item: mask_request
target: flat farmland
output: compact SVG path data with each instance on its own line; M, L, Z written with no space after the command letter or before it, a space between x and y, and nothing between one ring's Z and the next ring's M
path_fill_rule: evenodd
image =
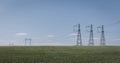
M77 46L79 47L75 46L1 46L0 49L0 63L120 63L120 47L118 46Z

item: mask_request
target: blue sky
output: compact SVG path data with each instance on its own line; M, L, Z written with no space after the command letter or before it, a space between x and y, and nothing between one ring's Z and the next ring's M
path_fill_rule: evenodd
M118 0L0 0L0 45L9 45L9 43L14 43L14 45L24 45L24 38L32 38L32 44L35 45L75 45L76 43L74 34L77 32L73 31L74 27L73 26L79 23L81 24L81 26L83 42L84 45L87 45L88 43L89 32L86 31L86 26L88 26L91 24L95 25L94 26L94 32L95 44L98 45L99 45L99 41L100 33L97 33L96 27L100 26L101 25L105 25L106 44L109 45L120 45L120 28L119 30L120 24L120 1Z

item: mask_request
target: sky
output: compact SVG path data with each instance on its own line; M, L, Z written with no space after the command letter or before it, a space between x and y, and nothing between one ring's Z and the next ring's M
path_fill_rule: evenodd
M100 43L100 33L98 33L97 27L104 25L105 27L105 31L106 45L120 45L120 28L119 30L120 24L120 0L0 0L0 46L8 46L12 44L13 44L16 46L25 44L24 41L25 38L31 38L32 40L32 45L50 45L54 46L61 45L76 45L76 33L77 27L75 27L73 26L80 23L81 25L81 30L83 42L83 45L88 45L89 35L90 33L88 32L89 28L85 28L91 24L93 24L94 34L94 41L95 45L99 45ZM30 44L28 43L27 43L28 45Z

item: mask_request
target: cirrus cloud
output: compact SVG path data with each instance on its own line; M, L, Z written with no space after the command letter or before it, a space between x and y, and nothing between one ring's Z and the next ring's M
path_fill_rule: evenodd
M28 35L28 33L16 33L17 36L24 36Z
M51 38L56 36L53 35L49 35L46 37L50 37Z
M69 36L77 36L77 34L76 33L73 33L69 34Z

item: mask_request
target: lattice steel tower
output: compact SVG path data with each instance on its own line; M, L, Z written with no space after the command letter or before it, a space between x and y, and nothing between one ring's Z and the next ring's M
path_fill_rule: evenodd
M100 44L101 46L105 46L105 40L104 29L104 25L102 25L101 30L102 28L101 33Z
M78 45L82 46L82 40L81 33L80 24L78 24L77 36L77 46L80 46Z
M89 43L88 45L90 46L94 46L94 42L93 35L93 25L91 24L90 28L90 32Z
M30 47L31 45L32 39L30 38L25 38L25 46L27 46L27 41L29 44Z

